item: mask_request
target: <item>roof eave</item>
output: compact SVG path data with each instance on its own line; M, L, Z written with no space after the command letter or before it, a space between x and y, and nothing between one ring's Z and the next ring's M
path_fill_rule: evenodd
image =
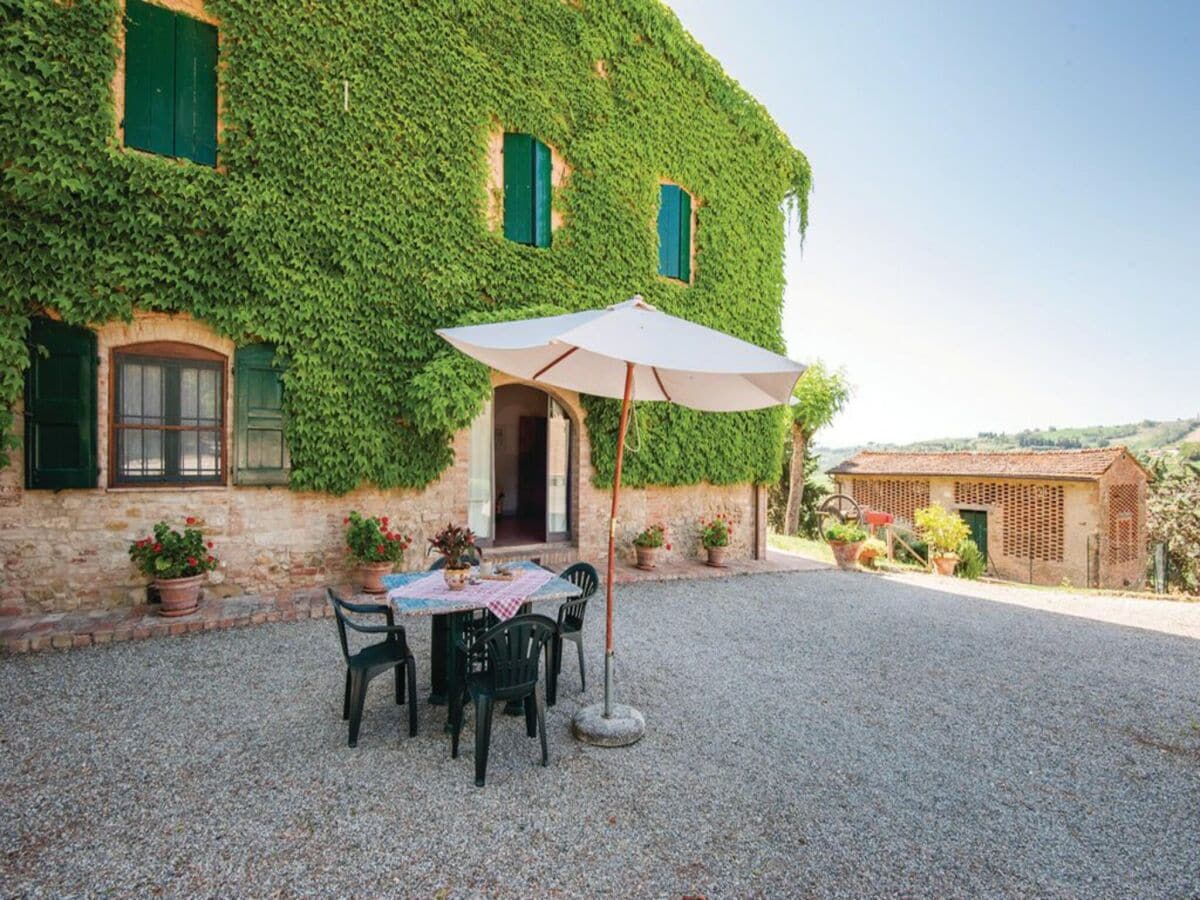
M897 477L958 478L968 477L1034 481L1070 481L1097 482L1103 475L1085 475L1081 474L1063 475L1040 475L1001 473L988 473L955 471L927 472L904 471L868 472L839 470L835 468L827 471L827 475L839 475L859 477Z

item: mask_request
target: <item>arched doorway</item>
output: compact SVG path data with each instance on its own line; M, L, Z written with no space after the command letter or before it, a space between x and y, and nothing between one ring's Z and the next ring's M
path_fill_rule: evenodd
M563 406L547 393L530 385L513 384L496 387L492 398L471 426L468 472L469 523L482 543L500 547L570 540L573 494L571 487L574 468L572 422Z

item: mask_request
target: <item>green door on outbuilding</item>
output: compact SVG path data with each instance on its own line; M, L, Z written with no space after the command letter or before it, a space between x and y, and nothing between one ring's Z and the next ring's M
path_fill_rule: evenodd
M986 511L972 510L960 510L960 515L970 528L970 536L983 555L985 562L988 558L988 520Z

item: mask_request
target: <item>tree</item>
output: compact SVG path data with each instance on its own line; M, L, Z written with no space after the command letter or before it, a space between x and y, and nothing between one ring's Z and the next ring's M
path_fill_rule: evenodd
M1187 465L1169 466L1160 463L1151 469L1155 477L1150 486L1147 500L1149 536L1152 543L1163 542L1167 545L1169 579L1171 584L1187 593L1200 593L1200 474Z
M830 491L828 484L819 471L819 457L813 454L810 446L805 450L804 463L804 487L798 525L796 533L809 538L818 538L820 534L820 519L817 508ZM775 532L784 533L786 507L791 479L791 434L785 436L784 454L785 458L780 479L770 486L768 493L768 526Z
M819 360L808 367L799 380L793 394L795 402L791 408L793 417L791 433L792 449L789 490L784 524L786 534L795 534L798 527L804 492L804 460L807 447L818 430L828 425L844 407L851 395L851 387L843 371L829 372Z

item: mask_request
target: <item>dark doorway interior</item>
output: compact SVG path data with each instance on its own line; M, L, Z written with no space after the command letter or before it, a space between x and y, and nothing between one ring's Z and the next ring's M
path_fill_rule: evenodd
M494 546L543 543L546 539L547 501L547 395L536 389L522 384L499 387L495 392L495 432L494 443L496 506Z
M547 421L545 417L521 415L518 422L516 473L516 507L511 514L502 516L496 524L496 545L520 543L543 542L546 536Z

